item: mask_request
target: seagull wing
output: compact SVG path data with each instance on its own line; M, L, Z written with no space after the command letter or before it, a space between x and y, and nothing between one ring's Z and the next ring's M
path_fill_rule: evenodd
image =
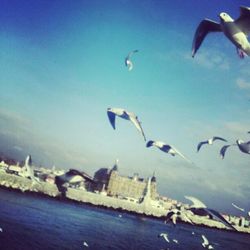
M227 150L231 145L224 145L220 150L220 155L223 160L225 156L225 154Z
M128 55L127 57L129 58L135 53L139 52L140 51L136 49L136 50L131 51Z
M210 214L214 217L218 218L223 224L227 226L236 231L238 231L235 227L230 224L220 213L212 209L206 209L209 213Z
M184 159L189 162L193 164L194 164L190 159L185 156L179 151L175 148L176 147L171 146L172 150L173 148L175 152Z
M227 140L221 137L215 136L213 137L213 141L218 140L224 141L227 142Z
M143 130L141 126L141 124L137 117L133 116L134 115L129 115L129 118L131 121L135 126L141 133L145 141L146 141L146 138Z
M250 8L248 7L241 6L240 9L240 16L239 18L235 20L236 25L247 35L250 33Z
M111 111L107 111L107 114L110 122L113 128L114 130L115 128L115 122L116 114Z
M197 147L197 151L198 153L200 149L203 144L207 144L209 142L205 141L203 141L199 143Z
M222 31L221 28L220 24L211 20L207 19L203 19L205 20L202 20L197 28L193 39L192 52L192 56L193 58L195 54L201 45L204 39L209 32L217 32Z
M198 199L194 197L190 196L183 196L187 199L189 200L194 204L190 207L193 208L206 208L206 205Z

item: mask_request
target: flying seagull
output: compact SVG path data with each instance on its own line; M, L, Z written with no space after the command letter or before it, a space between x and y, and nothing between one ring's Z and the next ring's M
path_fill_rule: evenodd
M64 196L67 189L65 186L65 184L75 184L80 182L86 179L90 181L94 181L93 180L89 178L81 172L75 169L70 169L70 170L65 173L66 174L59 175L55 177L55 183L60 193L61 192Z
M232 202L232 206L233 206L237 209L243 212L245 211L245 209L238 206L233 203Z
M32 160L31 155L28 155L26 158L24 166L24 173L26 177L32 180L32 184L34 184L36 182L38 183L39 182L35 176L34 175L34 170L32 166Z
M129 68L128 69L130 72L133 68L133 64L131 60L131 56L135 53L139 51L140 50L134 50L130 52L125 59L125 66Z
M117 108L108 108L107 110L107 114L110 122L114 130L115 128L115 120L116 116L123 118L123 119L131 121L140 132L142 135L145 141L146 141L146 139L145 135L141 126L141 122L139 121L137 116L134 113L126 111L125 109Z
M220 23L214 21L209 19L202 20L197 28L193 39L192 52L192 57L194 57L197 51L201 45L206 36L210 32L223 32L224 34L236 47L238 55L242 58L244 58L244 53L250 56L250 44L247 38L250 31L250 8L241 6L240 9L240 16L234 21L227 13L223 12L219 14Z
M220 154L223 160L225 156L225 154L227 150L230 146L238 146L239 150L244 153L249 154L250 154L250 141L246 142L245 142L242 140L238 139L237 141L236 139L236 144L226 145L223 146L220 151Z
M185 198L189 200L193 203L190 207L189 210L191 210L194 214L205 215L203 216L207 215L211 218L216 218L225 225L231 228L232 229L237 231L237 229L233 226L218 212L212 209L206 207L206 205L198 199L194 197L190 196L185 196Z
M170 242L168 238L168 234L166 233L162 233L158 235L158 237L162 237L166 240L164 241Z
M171 219L174 225L176 225L177 219L179 218L183 221L190 222L188 223L193 224L189 217L188 218L188 214L189 212L192 213L189 211L185 211L180 209L182 208L177 206L176 207L172 209L167 213L166 218L166 222L167 222Z
M215 249L213 247L209 242L207 238L203 235L202 234L203 243L202 241L202 245L204 248L211 249Z
M83 246L88 247L90 246L88 244L85 240L83 243Z
M155 141L151 140L147 142L146 147L149 147L154 146L158 148L162 151L166 153L168 153L172 155L173 156L178 155L180 156L187 161L193 164L193 162L189 159L186 157L179 151L173 146L160 141Z
M210 145L214 143L213 142L216 140L219 140L227 142L227 140L221 137L215 136L205 141L201 141L198 145L197 147L197 151L198 153L202 145L206 144Z

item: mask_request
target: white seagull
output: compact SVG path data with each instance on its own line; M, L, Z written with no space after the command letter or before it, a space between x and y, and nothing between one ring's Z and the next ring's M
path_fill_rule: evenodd
M194 57L197 51L201 45L204 39L209 32L223 32L224 34L236 47L238 55L242 58L244 58L244 54L250 55L250 44L247 38L250 31L250 8L241 6L240 9L240 16L234 21L227 13L223 12L219 14L220 23L214 21L209 19L202 20L197 28L193 39L192 52L192 57Z
M203 216L207 215L211 218L216 218L225 225L231 228L232 229L237 231L237 229L233 226L218 212L212 209L206 207L206 205L198 199L194 197L190 196L185 196L185 198L189 200L193 203L190 207L189 210L191 210L194 214L203 215Z
M245 142L242 140L238 139L237 141L236 139L236 144L226 145L223 146L220 151L220 155L223 160L225 156L225 154L227 150L230 146L238 146L239 150L244 153L249 154L250 154L250 141L246 142Z
M227 140L221 137L215 136L207 140L203 141L200 142L197 147L197 151L198 153L202 145L206 144L211 145L212 145L215 140L219 140L227 142Z
M90 246L88 244L85 240L83 243L83 246L88 247Z
M125 66L129 68L128 69L130 72L133 68L133 64L130 58L131 58L131 57L134 53L138 52L138 50L134 50L130 52L125 59Z
M158 235L158 237L162 237L166 240L164 241L170 242L168 238L168 234L166 233L162 233Z
M137 116L134 113L126 111L125 109L117 108L108 108L107 110L107 114L110 122L114 130L115 128L115 120L116 116L123 118L123 119L131 121L138 130L139 130L143 137L146 142L146 138L145 135L141 126L141 122L139 121Z
M24 166L24 172L26 177L31 179L32 180L32 184L36 183L35 182L39 183L38 179L36 178L34 174L34 170L32 166L32 160L31 155L28 155L26 158Z
M202 234L203 243L202 241L202 245L204 248L211 249L215 249L213 247L209 242L207 238L203 235Z
M245 211L245 209L238 206L233 203L232 202L232 206L233 206L237 209L243 212Z
M158 148L162 151L166 153L168 153L172 155L173 156L178 155L180 156L187 161L193 164L193 162L185 156L173 146L160 141L155 141L151 140L147 142L146 147L149 147L154 146Z
M55 177L55 183L59 191L60 191L64 196L67 189L65 186L65 184L76 184L86 179L93 182L92 178L91 180L87 175L84 175L84 173L79 171L75 169L70 169L70 170L65 173L66 174L59 175Z

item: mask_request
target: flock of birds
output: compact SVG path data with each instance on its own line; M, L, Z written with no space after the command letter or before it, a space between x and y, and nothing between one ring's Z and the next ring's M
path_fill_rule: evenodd
M226 37L235 45L238 54L240 58L244 58L246 55L250 56L250 44L248 41L247 37L250 31L250 8L241 6L240 9L240 16L234 21L228 14L223 12L219 14L220 23L214 21L209 19L205 19L201 21L197 28L193 39L192 52L192 56L193 58L201 45L207 34L211 32L223 32ZM195 197L185 196L186 199L190 200L193 204L187 209L183 210L178 205L170 210L166 216L167 221L171 219L175 225L178 218L183 218L190 223L193 224L192 220L190 215L196 214L203 215L207 215L211 218L216 218L230 228L234 230L238 230L234 226L229 223L220 213L212 209L206 207L206 205ZM110 122L114 130L116 128L115 123L117 116L131 122L141 134L145 142L146 141L146 137L142 128L141 123L138 118L133 112L129 112L121 108L107 108L107 114ZM56 183L60 192L65 192L64 184L70 182L77 182L86 177L82 175L82 173L76 170L69 170L66 174L56 177ZM188 162L193 164L193 162L172 145L159 141L150 140L146 143L146 147L150 147L154 146L166 153L168 153L173 156L178 155ZM250 141L245 142L237 138L236 143L224 145L220 150L220 154L223 159L228 148L232 146L238 146L238 149L243 153L250 154ZM219 136L215 136L199 143L197 147L197 152L199 152L202 146L207 144L210 145L217 141L227 142L227 140ZM28 156L25 162L26 170L33 183L38 181L34 176L34 172L31 166L32 162L30 156ZM129 53L125 59L125 65L130 72L133 68L132 57L138 50L134 50ZM205 236L201 235L203 240L202 245L204 248L213 249L213 247ZM163 238L169 243L168 234L163 233L158 236ZM234 207L242 211L246 211L233 203L232 204ZM87 242L83 242L83 246L88 247ZM173 239L174 243L178 244L177 240ZM3 232L2 228L0 228L0 232ZM250 217L250 212L248 214Z
M240 16L234 21L226 12L219 13L220 23L207 19L201 21L197 28L193 39L192 52L192 56L193 58L201 45L207 34L211 32L223 32L226 37L235 45L238 54L240 58L244 58L246 55L250 56L250 44L248 41L247 37L250 31L250 8L241 6L240 9ZM218 212L213 209L207 208L205 204L196 198L189 196L184 197L194 203L188 208L183 210L178 205L170 210L166 216L167 222L170 218L175 225L178 218L183 218L189 223L193 224L192 220L190 215L198 214L199 215L206 215L210 218L218 220L228 227L237 231L237 229L230 223ZM117 117L130 121L140 133L146 142L146 137L137 115L122 108L107 108L107 114L110 122L113 129L116 129L115 122ZM193 164L193 162L172 145L159 141L150 140L146 143L146 147L150 147L154 146L166 153L168 153L173 156L178 155L188 162ZM240 152L247 154L250 154L250 141L245 142L238 138L235 143L224 145L220 150L220 155L223 160L226 152L230 146L237 146ZM213 136L213 137L198 143L197 148L198 153L203 145L210 145L217 141L227 142L227 140L218 136ZM138 50L132 50L125 59L125 66L127 66L130 72L133 68L133 64L131 60L132 55L138 52ZM204 248L213 249L213 247L205 236L201 235L203 240L202 245ZM163 238L169 243L168 234L163 233L158 236ZM234 207L242 211L246 211L233 203L232 204ZM248 214L250 217L250 212Z

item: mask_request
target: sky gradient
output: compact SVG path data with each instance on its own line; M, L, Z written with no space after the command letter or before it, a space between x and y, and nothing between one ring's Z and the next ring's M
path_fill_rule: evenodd
M215 135L224 137L232 144L237 139L250 140L250 118L250 58L242 60L238 57L234 45L222 34L209 34L194 58L191 57L191 47L194 33L199 22L205 17L219 22L218 16L219 12L228 12L235 20L239 15L239 5L247 6L250 1L214 1L148 0L142 1L116 0L112 1L82 0L69 1L63 0L44 1L18 0L1 0L0 15L0 151L22 160L27 154L31 154L35 164L48 167L75 168L85 171L92 175L99 167L111 167L119 157L119 170L121 175L132 175L136 173L143 177L151 176L155 170L160 194L184 201L184 195L192 195L204 201L208 206L227 212L238 214L237 210L231 206L232 202L250 211L250 156L239 152L236 147L229 149L224 160L219 157L219 150L224 145L221 141L211 146L204 146L197 154L196 149L198 143ZM148 140L159 140L173 145L192 160L197 167L192 166L179 157L173 157L160 151L156 148L148 148L137 130L128 122L118 118L115 131L110 125L106 112L108 107L123 108L137 114ZM135 49L140 51L133 56L134 69L129 72L123 62L128 52Z

